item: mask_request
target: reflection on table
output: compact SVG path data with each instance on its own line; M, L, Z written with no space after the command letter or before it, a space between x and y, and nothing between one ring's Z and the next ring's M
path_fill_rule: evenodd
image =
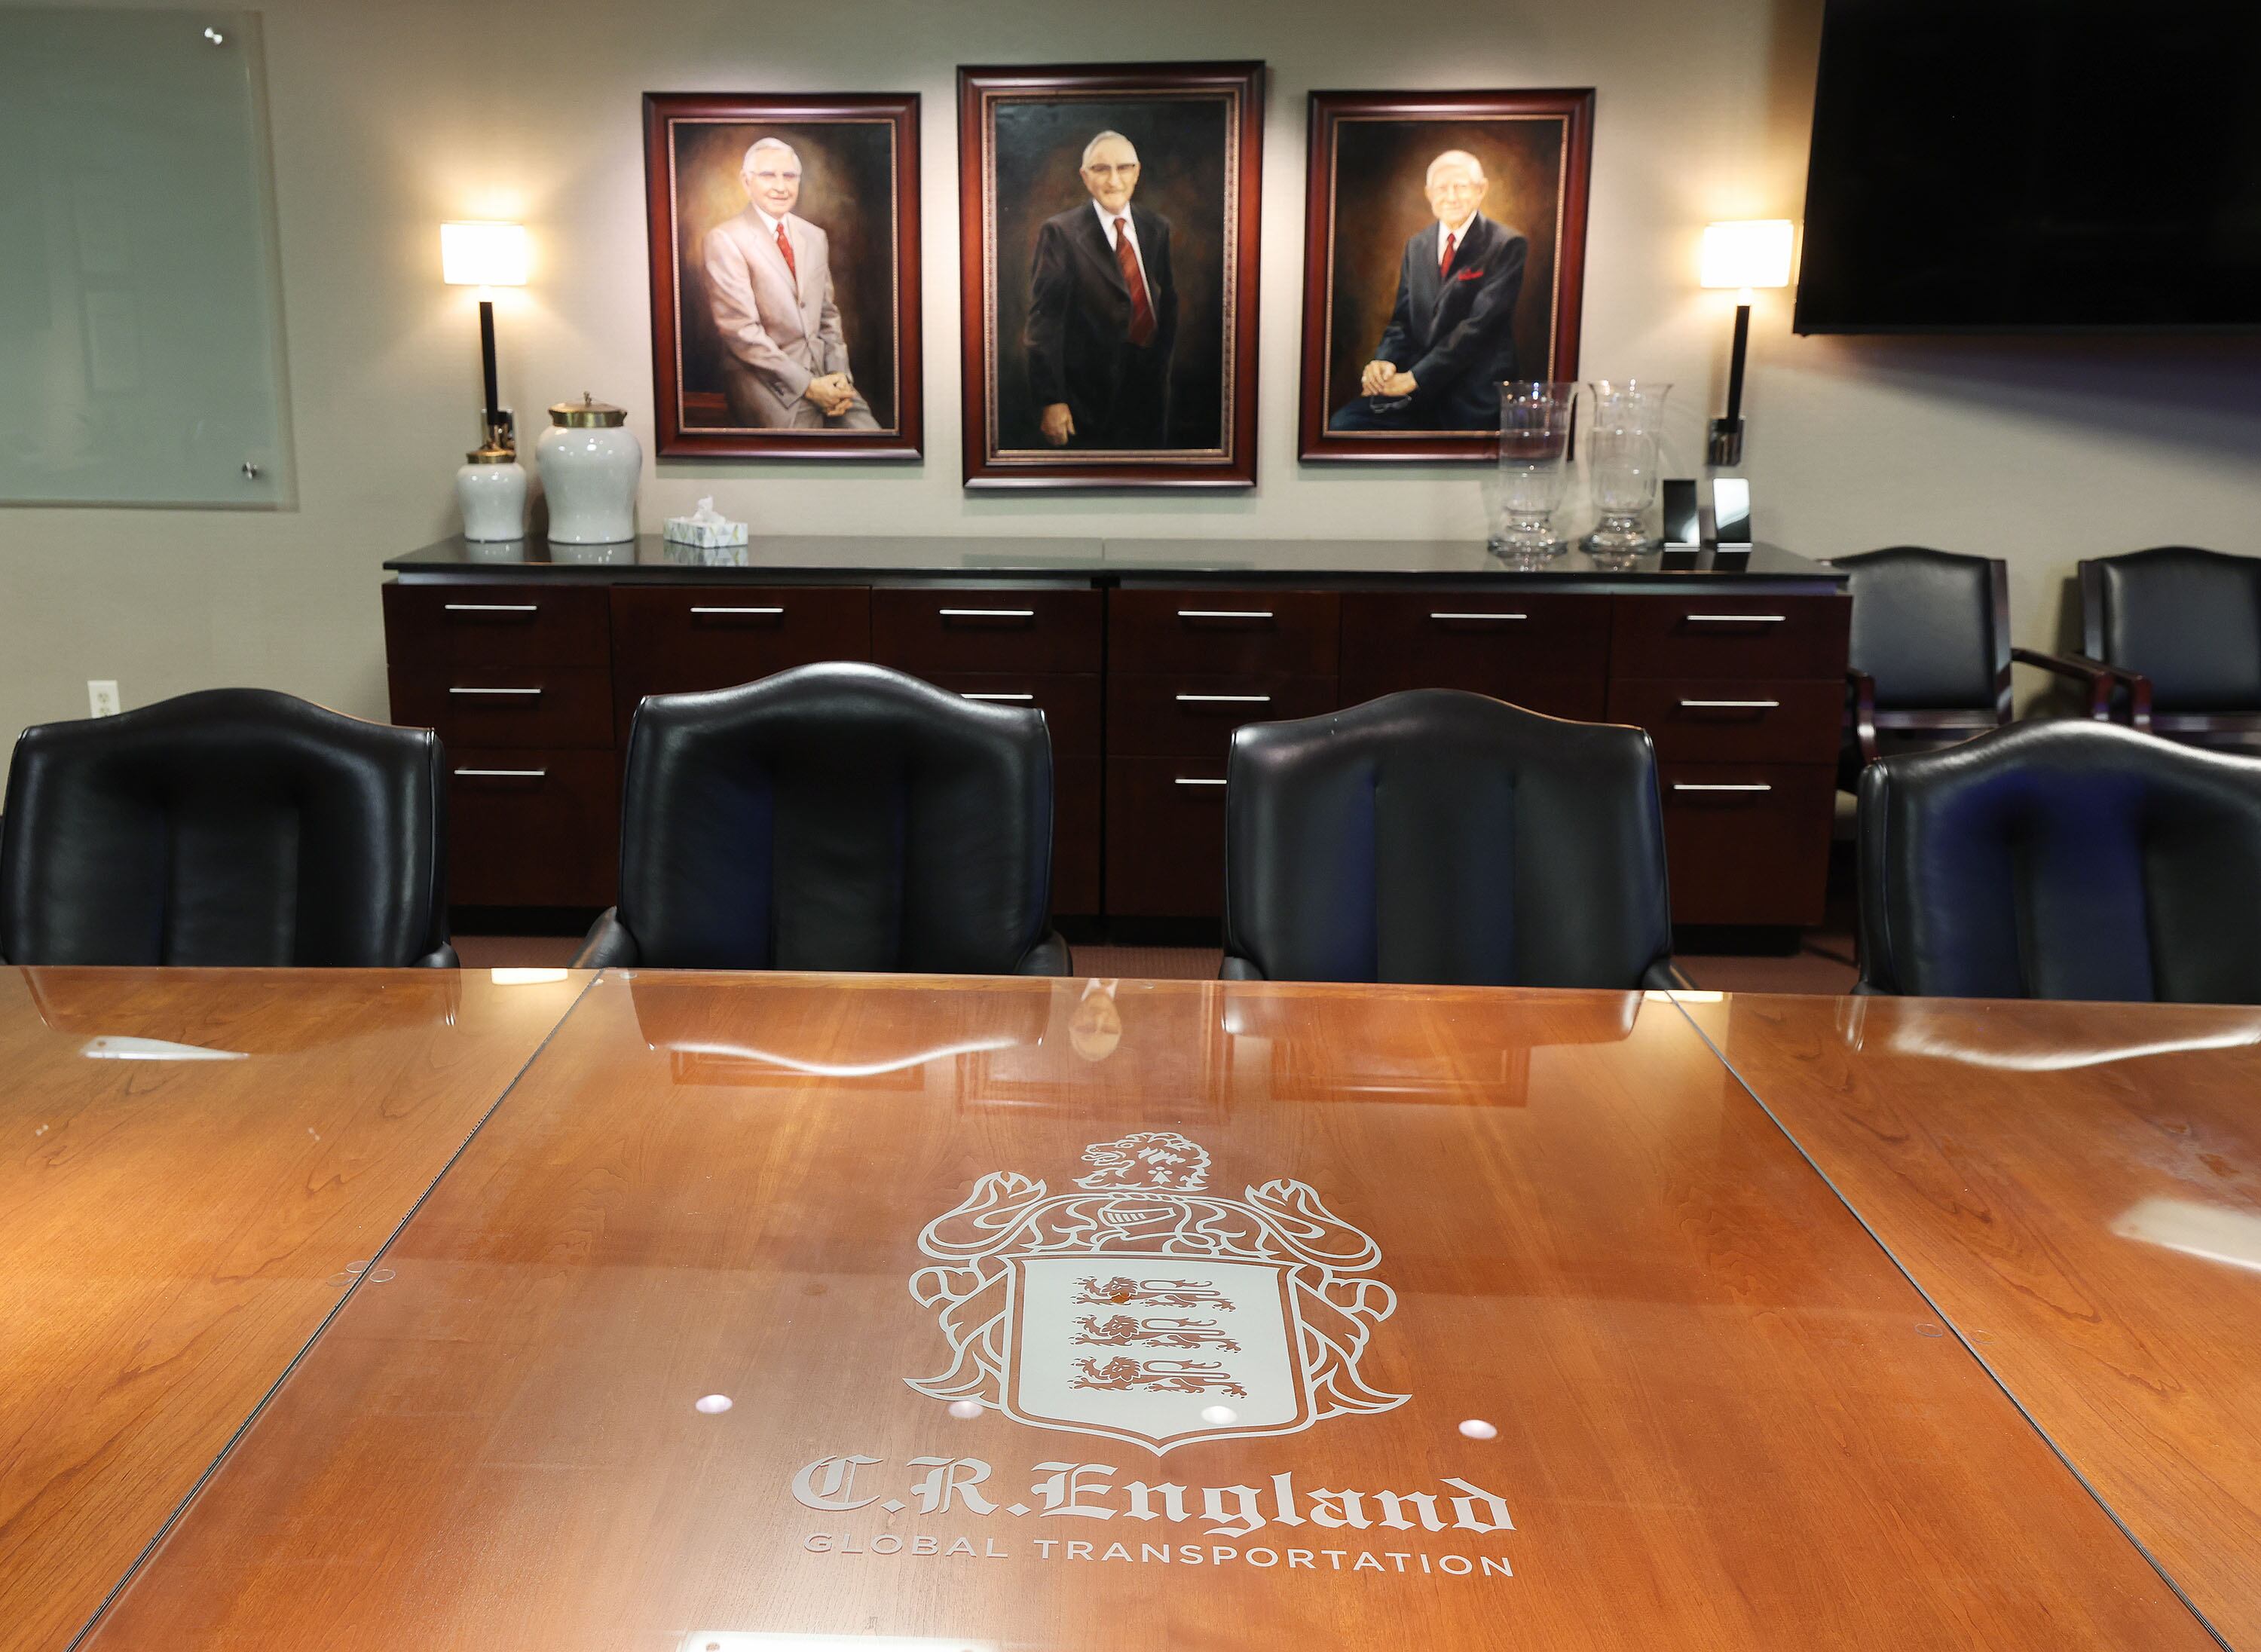
M1667 1000L1637 995L1171 983L609 973L591 988L385 1257L396 1277L356 1293L93 1637L95 1647L821 1647L867 1633L936 1647L1772 1646L2204 1647L2201 1630Z

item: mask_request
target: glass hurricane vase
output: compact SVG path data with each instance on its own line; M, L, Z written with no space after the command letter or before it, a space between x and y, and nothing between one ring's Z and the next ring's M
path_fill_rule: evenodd
M1518 561L1559 555L1567 549L1567 542L1555 534L1552 517L1561 503L1568 480L1566 465L1576 391L1576 384L1522 381L1504 383L1500 389L1501 419L1498 464L1500 489L1500 523L1489 543L1491 549Z
M1649 543L1643 520L1656 494L1663 407L1670 385L1649 380L1590 381L1589 387L1592 420L1588 443L1590 485L1599 520L1584 543L1590 553L1625 557L1646 549Z

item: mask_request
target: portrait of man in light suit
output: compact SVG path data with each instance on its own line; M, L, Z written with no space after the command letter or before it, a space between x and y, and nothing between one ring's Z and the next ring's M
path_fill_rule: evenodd
M797 213L803 169L799 153L779 138L762 138L747 148L739 178L749 201L745 210L707 232L702 247L705 282L714 322L721 341L723 384L732 417L740 427L764 428L877 429L877 420L852 380L824 231Z
M1327 423L1331 431L1497 431L1500 416L1499 385L1518 376L1513 326L1529 254L1528 237L1481 212L1489 182L1477 156L1454 148L1437 154L1428 166L1424 187L1433 219L1405 244L1392 314L1360 377L1360 394L1338 408Z
M1168 219L1132 202L1141 176L1138 152L1129 138L1110 129L1092 138L1083 150L1080 172L1089 199L1041 223L1030 263L1029 304L1023 341L1041 439L1049 446L1121 449L1165 448L1170 442L1170 380L1180 316Z

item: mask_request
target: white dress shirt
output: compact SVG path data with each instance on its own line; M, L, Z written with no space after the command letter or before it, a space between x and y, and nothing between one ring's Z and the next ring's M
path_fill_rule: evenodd
M1457 258L1460 250L1465 247L1467 238L1475 219L1479 214L1480 210L1472 212L1456 226L1447 226L1442 233L1453 239L1454 246L1454 256ZM1439 269L1440 277L1447 267L1443 260L1443 241L1440 236L1439 248Z
M770 241L774 244L784 225L784 220L772 217L757 205L753 209L760 220ZM792 270L797 289L800 284L797 266ZM786 237L789 242L792 239L788 232Z
M1111 251L1116 251L1116 216L1120 216L1123 221L1123 233L1129 240L1147 292L1149 307L1154 304L1152 283L1145 265L1133 219L1127 205L1121 214L1110 214L1095 197L1093 202L1094 209L1098 213Z

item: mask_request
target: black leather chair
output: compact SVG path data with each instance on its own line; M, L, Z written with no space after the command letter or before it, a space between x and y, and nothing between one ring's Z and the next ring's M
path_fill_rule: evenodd
M1840 782L1849 789L1860 769L1890 750L1932 749L2006 723L2012 716L2012 656L2006 562L1910 545L1834 558L1831 565L1847 571L1852 605L1848 663L1848 740Z
M347 966L456 966L447 933L445 752L433 731L371 724L270 690L225 689L190 693L106 719L56 722L27 729L16 745L0 826L0 959L20 965Z
M1863 772L1859 796L1861 991L1941 996L2261 1003L2261 761L2191 750L2114 725L2071 719L2021 723L1944 751L1886 758Z
M1067 948L1049 926L1053 769L1043 713L973 702L900 672L862 664L805 665L726 691L646 697L632 722L623 799L619 906L600 916L576 960L578 966L1046 974L1067 973Z
M2120 679L2121 707L2133 726L2195 743L2250 745L2261 740L2261 559L2185 547L2165 547L2078 563L2084 651Z
M1654 753L1641 729L1561 721L1460 690L1411 690L1326 716L1241 727L1232 739L1226 801L1225 978L1604 988L1686 986L1673 966L1665 855Z

